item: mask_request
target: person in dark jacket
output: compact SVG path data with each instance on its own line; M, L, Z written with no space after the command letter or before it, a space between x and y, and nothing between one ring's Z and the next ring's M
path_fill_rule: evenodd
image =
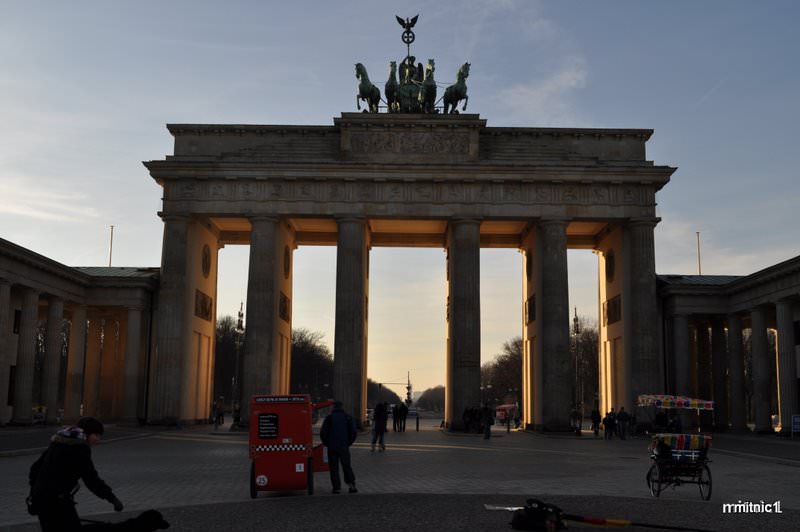
M373 413L373 433L371 445L371 451L374 451L377 443L381 452L385 450L385 434L387 429L388 415L388 403L384 402L380 402L376 404Z
M335 401L331 413L324 419L320 432L320 439L328 449L329 467L333 493L338 494L341 489L341 482L339 474L339 463L341 462L345 481L349 487L349 493L357 493L354 473L352 469L349 448L355 440L357 435L356 425L352 417L344 412L340 401Z
M104 431L102 423L95 418L86 417L80 419L76 425L59 430L51 439L51 444L31 467L29 474L30 495L29 500L29 509L37 515L43 532L60 531L68 532L81 529L81 525L75 506L73 496L79 487L78 480L82 480L85 486L98 497L112 503L116 512L123 511L123 504L114 494L111 489L99 476L92 461L90 447L97 443Z
M590 415L592 424L592 430L596 438L599 434L599 430L601 421L601 416L599 410L595 408L592 410Z

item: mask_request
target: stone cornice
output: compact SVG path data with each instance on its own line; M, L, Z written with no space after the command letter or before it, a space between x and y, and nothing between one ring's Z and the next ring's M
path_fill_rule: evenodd
M726 288L730 294L736 294L747 290L756 288L760 285L769 283L781 278L800 273L800 255L753 273L731 283Z
M595 183L636 183L663 187L677 168L665 166L604 165L600 166L574 165L508 165L475 163L467 165L455 164L428 164L399 166L392 164L379 164L363 162L339 162L335 164L319 163L271 163L267 165L255 162L198 162L174 160L144 162L152 177L161 184L168 180L198 180L221 179L229 181L240 180L294 180L303 179L319 181L335 179L387 181L392 180L412 181L445 180L502 182L508 181Z
M47 273L85 287L91 281L89 276L72 268L7 240L0 238L0 255Z

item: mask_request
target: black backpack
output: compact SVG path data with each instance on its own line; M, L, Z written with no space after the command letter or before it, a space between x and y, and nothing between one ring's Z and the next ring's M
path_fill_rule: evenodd
M563 512L557 506L540 501L536 499L527 499L524 507L513 512L511 523L512 528L518 530L532 530L537 531L566 529L562 519Z

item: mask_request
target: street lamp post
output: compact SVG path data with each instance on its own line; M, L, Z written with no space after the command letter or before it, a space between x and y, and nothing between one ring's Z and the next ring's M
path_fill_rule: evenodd
M491 384L487 384L483 385L483 383L480 387L481 393L481 398L484 405L488 406L488 400L486 396L491 393L492 386Z
M572 328L573 336L573 345L575 360L575 381L574 385L575 391L575 408L579 410L583 414L582 401L582 397L580 391L580 363L579 340L579 335L581 331L579 319L577 315L577 307L574 308L573 329Z
M243 308L243 303L241 301L236 328L234 330L235 354L235 364L233 382L233 392L232 394L234 403L233 407L234 425L238 425L239 421L237 411L240 411L240 352L244 331L243 321L244 317Z

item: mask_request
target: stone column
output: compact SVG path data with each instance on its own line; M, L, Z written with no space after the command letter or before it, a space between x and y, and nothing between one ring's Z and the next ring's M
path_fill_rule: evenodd
M104 320L100 317L92 316L89 321L87 334L85 363L84 366L84 382L82 403L83 407L82 416L96 416L98 413L98 404L100 396L101 384L102 358L102 344Z
M450 220L447 237L448 253L448 339L446 369L446 414L446 422L452 430L463 430L463 413L466 407L477 407L481 404L480 357L480 221L473 219Z
M753 394L752 401L755 426L754 430L758 433L771 431L770 385L769 381L770 371L769 365L770 361L767 345L766 309L762 307L757 307L751 310L751 340L753 375Z
M730 426L732 430L743 430L747 429L746 423L747 419L745 401L744 364L743 356L742 325L741 318L734 313L727 316L728 328L728 338L727 336L729 379L729 412Z
M271 388L273 360L274 326L277 310L274 275L276 261L280 258L276 255L276 243L279 227L279 219L267 217L250 218L251 226L251 242L250 246L246 314L245 348L242 359L242 382L240 403L243 423L249 423L249 400L252 395L273 393Z
M337 241L336 293L333 382L333 394L336 399L342 401L345 411L349 413L360 423L364 416L363 407L366 397L367 307L367 267L368 257L366 220L357 218L343 218L337 220L338 236Z
M536 318L541 320L542 350L541 356L543 393L542 402L542 428L546 430L569 430L569 417L574 401L572 390L574 375L570 350L568 273L566 228L569 222L563 220L544 220L538 224L538 235L541 240L541 256L540 260L542 281L541 296L541 315Z
M631 322L629 327L625 327L625 354L630 357L630 385L624 406L629 410L633 410L638 395L645 393L663 393L662 367L658 346L658 323L654 244L654 230L657 220L651 219L629 221L625 226L629 270L624 272L627 288L630 292L629 297L623 296L623 316ZM628 309L624 309L625 304L627 299Z
M87 310L86 305L79 305L72 311L71 326L69 336L67 366L64 405L64 421L76 421L80 416L80 406L82 402L84 377L84 366L86 346Z
M15 379L13 423L30 424L32 420L33 399L32 395L36 352L39 292L31 288L25 288L23 292L23 298L19 333Z
M727 430L729 425L728 408L728 385L727 381L728 367L726 354L727 350L724 323L720 316L716 316L712 318L711 327L712 332L711 339L712 365L713 389L713 399L715 403L714 418L714 422L715 430Z
M678 395L690 396L691 383L689 325L688 316L679 314L673 316L673 348L674 370L675 374L674 379L675 388L674 393Z
M189 218L181 216L163 216L164 230L162 248L162 259L158 300L158 342L156 351L153 355L150 373L151 383L149 388L148 421L153 423L174 424L178 422L181 411L181 388L183 369L182 365L186 342L187 280L187 237Z
M709 324L704 317L696 322L696 387L692 395L704 399L712 399L712 394L711 347L709 332ZM712 431L713 415L711 411L703 410L695 412L691 412L692 418L696 420L701 430L708 431ZM690 412L684 411L684 415Z
M10 292L10 282L4 279L0 278L0 400L8 397L9 372L9 368L14 361L10 359L10 348L8 344L8 337L11 331L10 318L11 313ZM0 405L0 422L7 420L7 409L6 405L7 401L3 401Z
M705 320L701 320L696 323L697 338L696 336L697 360L697 388L693 395L705 399L711 398L711 368L710 341L708 333L708 324Z
M46 423L55 423L59 402L58 392L63 340L61 333L63 320L64 300L58 297L52 296L49 299L48 313L46 329L44 367L42 385L42 397L46 410Z
M129 307L127 311L127 324L125 350L124 355L122 420L129 422L135 422L138 416L139 396L138 384L141 343L141 327L142 309L137 307Z
M798 406L797 383L797 367L793 319L794 301L784 299L776 302L776 311L778 351L778 386L781 429L782 433L790 434L791 428L791 415L800 413Z

